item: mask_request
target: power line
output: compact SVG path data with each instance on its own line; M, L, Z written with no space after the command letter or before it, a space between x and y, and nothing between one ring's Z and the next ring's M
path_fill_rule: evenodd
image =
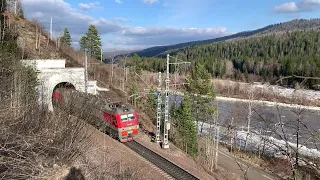
M49 28L50 33L50 37L51 41L52 39L53 29L52 31L53 27L53 24L55 24L59 22L62 22L62 20L59 20L55 22L53 22L53 19L51 15L50 20L51 21L43 20L39 20L39 22L49 22L50 24L50 30Z

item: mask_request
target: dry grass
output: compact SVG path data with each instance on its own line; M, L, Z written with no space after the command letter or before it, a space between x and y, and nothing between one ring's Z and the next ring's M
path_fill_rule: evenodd
M5 36L6 41L1 43L0 64L3 68L0 72L0 101L0 177L3 179L44 179L50 175L52 168L71 163L81 155L81 149L87 148L90 144L87 140L88 135L84 129L86 124L76 119L70 118L67 114L61 113L53 114L49 112L42 106L38 104L38 96L35 88L37 85L36 75L34 71L21 65L18 57L25 57L30 54L33 55L33 52L25 47L18 46L20 35L24 33L28 34L28 30L21 32L19 28L29 28L24 24L19 24L21 27L16 24L26 21L21 19L8 16L9 22L6 27L8 30Z
M84 129L86 124L80 121L72 119L67 115L62 113L52 114L38 104L34 86L34 76L30 70L25 70L19 63L11 65L12 69L11 73L1 74L1 81L4 86L1 86L1 95L3 102L0 106L0 156L0 176L5 179L44 179L54 166L70 163L81 155L80 149L86 148L91 145L85 141L88 135Z

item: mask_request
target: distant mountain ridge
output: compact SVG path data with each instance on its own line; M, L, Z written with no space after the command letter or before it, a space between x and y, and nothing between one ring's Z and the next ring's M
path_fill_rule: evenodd
M280 23L269 25L262 28L250 31L245 31L230 35L213 39L204 40L198 41L194 41L183 43L173 45L163 46L157 46L149 48L139 51L132 52L128 54L122 54L116 58L120 58L126 55L132 56L136 53L141 57L162 57L168 53L189 47L204 44L208 44L220 42L242 38L246 38L250 37L282 32L289 31L303 30L314 29L320 29L320 18L315 19L296 19L291 21Z
M139 51L141 51L141 49L137 49L139 50L120 50L108 52L104 52L103 55L106 56L115 56L125 54L133 53Z

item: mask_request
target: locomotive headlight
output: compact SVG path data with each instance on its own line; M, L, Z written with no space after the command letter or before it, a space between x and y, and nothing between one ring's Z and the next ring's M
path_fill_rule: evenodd
M138 134L138 129L133 129L132 132L134 134Z
M127 136L128 134L128 132L126 131L122 131L122 136Z

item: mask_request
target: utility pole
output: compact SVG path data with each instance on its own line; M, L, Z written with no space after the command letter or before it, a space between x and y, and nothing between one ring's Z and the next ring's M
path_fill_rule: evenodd
M53 26L52 28L53 24L52 26L53 22L52 24L52 18L51 16L50 23L50 40L52 40L52 32L53 34L52 30Z
M215 153L215 168L217 169L218 155L219 149L218 151L219 139L220 139L219 134L219 130L220 128L217 124L216 126L216 135L217 141L216 139Z
M112 84L113 78L114 65L113 67L114 63L114 58L111 54L111 64L112 62L111 71L111 83L109 84Z
M50 23L50 27L49 32L50 33L49 37L52 41L53 32L52 28L53 30L53 24L60 22L61 22L61 20L54 22L53 23L53 19L54 18L50 17L50 21L43 20L39 20L39 22L47 22L45 23L49 22Z
M125 82L127 82L127 71L126 64L126 60L128 56L127 54L125 58L124 61L125 59L124 66L124 70Z
M249 91L249 100L250 98L248 105L248 114L247 119L248 117L247 129L247 133L245 143L245 148L244 146L245 150L247 148L248 138L248 137L250 133L250 129L251 121L252 112L253 98L253 88L251 84Z
M17 0L15 0L14 5L15 9L14 7L15 11L15 15L17 15Z
M88 85L87 86L88 81L88 77L87 64L87 53L85 49L85 93L87 93L87 89Z
M247 132L250 133L250 128L251 120L252 112L253 96L253 88L251 84L249 92L249 98L250 100L248 104L248 122L247 127L248 125L247 129Z
M170 78L169 65L172 64L176 65L181 64L190 64L190 62L180 62L170 63L170 56L171 55L167 54L167 67L166 71L165 90L165 109L164 130L164 135L163 148L165 149L169 148L168 133L170 129L169 112L169 86ZM176 60L178 60L177 57Z
M128 67L127 69L125 66L125 82L127 82L127 81Z
M100 48L101 52L101 65L102 63L102 57L103 59L102 51L102 47Z
M297 140L296 138L296 150L295 157L296 155L295 160L295 166L294 175L294 179L297 179L299 164L299 141L300 125L300 113L299 111L298 117L296 136Z
M161 128L160 130L161 118L161 105L162 103L161 96L162 98L161 93L162 95L161 90L161 80L162 82L161 76L161 72L159 72L158 79L157 97L157 124L156 139L156 143L160 143L161 139L160 141L160 134Z
M169 148L168 136L168 132L170 128L169 117L169 84L170 80L169 75L169 54L167 54L167 65L165 85L166 85L165 90L165 113L164 130L164 135L163 148L165 149Z

